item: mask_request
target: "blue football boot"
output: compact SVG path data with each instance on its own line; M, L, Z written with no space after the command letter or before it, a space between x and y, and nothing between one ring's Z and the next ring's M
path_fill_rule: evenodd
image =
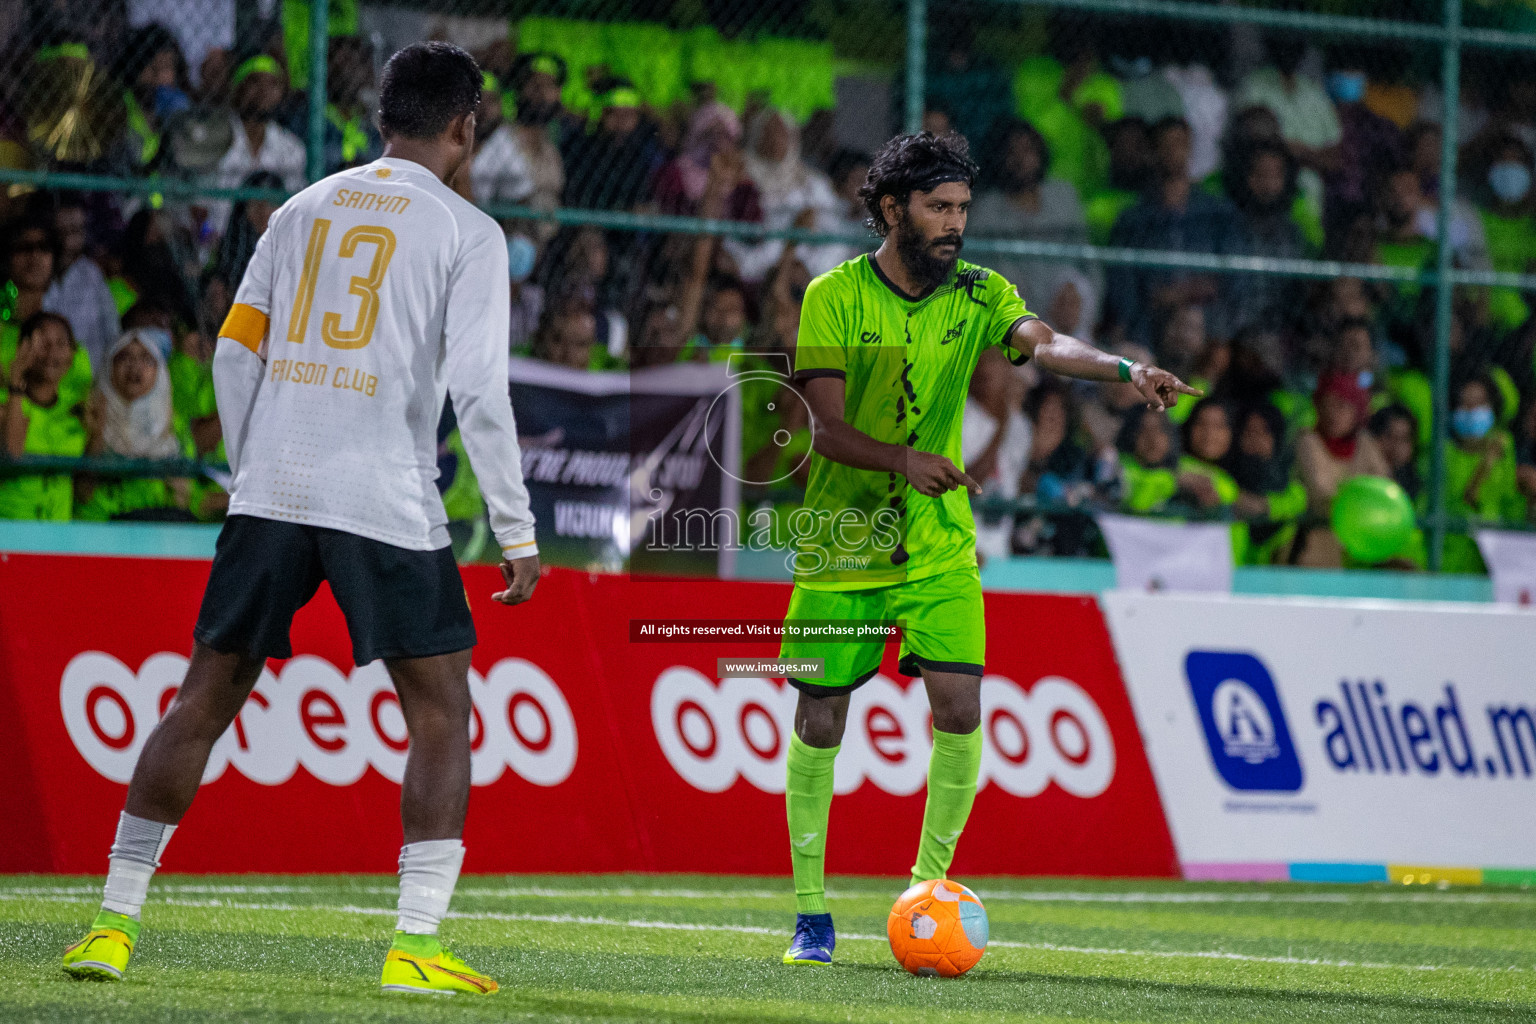
M807 964L827 966L831 964L836 942L835 930L830 913L816 914L798 914L793 942L783 957L784 964Z

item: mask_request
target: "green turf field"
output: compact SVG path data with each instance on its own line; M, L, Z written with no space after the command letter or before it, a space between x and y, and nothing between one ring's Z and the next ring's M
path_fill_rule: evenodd
M828 895L842 933L832 969L781 966L794 911L785 879L661 876L465 877L443 936L468 961L497 978L503 990L492 997L385 995L376 986L393 919L393 877L161 877L153 888L139 950L125 983L72 983L58 970L59 953L82 933L99 896L97 879L0 877L0 1021L503 1021L1036 1021L1433 1022L1536 1021L1536 891L1057 880L967 879L988 904L993 942L980 966L958 981L911 978L894 965L884 939L884 919L896 887L889 880L835 879Z

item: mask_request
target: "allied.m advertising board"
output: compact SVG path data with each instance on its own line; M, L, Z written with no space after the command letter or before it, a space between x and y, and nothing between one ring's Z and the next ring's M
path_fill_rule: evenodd
M1471 605L1156 595L1114 591L1104 597L1104 608L1184 871L1194 877L1304 878L1369 880L1405 876L1412 865L1482 874L1528 871L1536 863L1536 693L1529 682L1536 659L1536 632L1530 612Z

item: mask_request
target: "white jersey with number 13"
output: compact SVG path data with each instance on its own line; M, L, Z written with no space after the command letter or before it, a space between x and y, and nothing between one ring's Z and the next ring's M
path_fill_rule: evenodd
M507 384L509 290L507 249L499 226L419 164L401 159L384 159L330 176L291 198L274 213L238 288L235 306L223 328L215 360L215 383L232 475L230 513L336 528L408 549L431 550L448 544L444 508L437 489L437 427L446 394L451 395L462 436L505 556L514 558L537 553Z

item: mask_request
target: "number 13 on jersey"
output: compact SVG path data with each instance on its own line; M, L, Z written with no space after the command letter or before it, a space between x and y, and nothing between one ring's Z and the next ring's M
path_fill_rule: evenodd
M343 329L341 312L327 311L322 314L321 337L327 345L339 349L361 349L370 343L376 324L380 304L379 291L396 246L396 238L391 230L383 226L361 225L350 228L342 235L338 249L339 258L353 258L361 245L374 245L373 257L367 276L352 276L348 291L361 299L356 318L351 328ZM311 315L318 278L332 221L317 217L310 233L287 335L289 342L303 343Z

